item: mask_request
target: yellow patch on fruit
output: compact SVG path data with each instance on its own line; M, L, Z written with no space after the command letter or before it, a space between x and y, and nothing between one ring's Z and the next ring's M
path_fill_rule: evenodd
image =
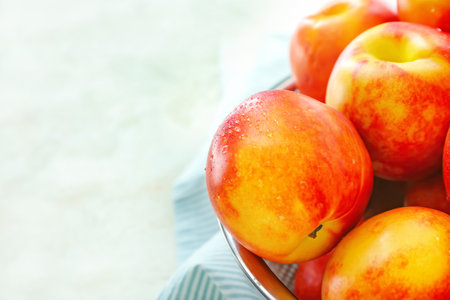
M449 253L450 237L448 229L450 225L450 219L448 215L436 210L420 207L402 207L382 213L364 222L348 234L336 247L325 272L322 291L324 299L349 299L356 294L361 299L447 299L443 295L448 293L447 283L450 273L449 265L450 261Z
M296 247L303 236L308 234L315 229L304 225L310 223L310 216L300 200L301 197L306 197L307 193L301 191L301 180L297 181L302 175L303 170L298 167L298 155L290 151L287 143L283 143L283 138L273 136L269 138L266 135L265 139L271 139L271 146L264 146L265 142L259 142L257 146L248 144L240 149L235 156L236 174L236 185L229 189L226 194L231 204L239 213L235 218L228 219L229 224L233 223L237 235L252 236L254 245L263 245L271 249L278 249L278 255L286 255ZM280 147L273 147L276 143ZM300 224L299 220L304 220Z

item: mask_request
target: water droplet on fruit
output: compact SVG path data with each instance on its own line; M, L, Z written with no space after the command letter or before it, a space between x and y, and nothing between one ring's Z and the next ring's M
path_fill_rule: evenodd
M240 121L239 120L235 120L235 123L238 124L239 124ZM242 115L244 115L243 113Z
M228 133L231 134L232 132L231 128L230 130L229 128Z
M240 132L241 129L240 128L236 126L234 129L236 132Z
M228 147L228 145L224 145L222 148L222 152L223 154L227 153Z

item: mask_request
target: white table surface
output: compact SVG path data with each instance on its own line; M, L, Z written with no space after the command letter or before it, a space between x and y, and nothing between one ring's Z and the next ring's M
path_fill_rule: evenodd
M218 1L196 0L177 1L111 0L5 0L0 3L0 104L0 292L0 299L153 299L176 268L173 232L173 216L170 189L175 179L206 138L220 99L220 62L223 55L228 63L245 64L257 45L256 40L270 32L293 31L298 17L309 14L326 1L317 1L312 4L296 0L282 1Z

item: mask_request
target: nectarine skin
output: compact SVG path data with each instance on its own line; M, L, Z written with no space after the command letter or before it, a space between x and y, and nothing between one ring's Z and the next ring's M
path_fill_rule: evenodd
M447 133L445 144L444 146L443 161L443 176L447 194L447 199L450 203L450 126Z
M325 271L322 287L322 299L391 299L450 299L450 216L440 211L422 207L402 207L382 213L362 223L346 235L334 250Z
M317 13L302 20L292 37L290 47L290 61L293 74L296 79L296 83L297 87L302 93L324 102L326 93L327 83L333 67L339 55L342 51L357 35L374 26L383 23L397 20L397 16L380 1L376 0L340 0L329 4Z
M450 215L450 201L447 201L446 196L446 192L441 172L435 175L423 180L417 182L411 183L407 190L404 201L406 206L418 206L427 207L439 210L444 212Z
M316 100L292 91L278 90L258 93L245 101L234 110L219 127L212 141L206 165L206 182L211 203L220 221L242 245L259 256L281 263L292 263L308 260L319 256L332 249L339 240L361 217L370 195L373 181L373 173L369 155L353 125L339 112Z
M297 268L294 285L294 293L299 299L304 300L321 300L322 281L326 266L331 256L332 251L331 251L315 259L308 261L300 263Z
M333 70L327 89L326 103L344 113L353 123L362 137L371 156L375 175L389 180L418 180L437 172L442 164L442 151L447 130L450 124L450 40L450 36L427 26L402 22L393 22L376 26L368 30L353 40L340 56Z
M400 21L404 21L413 23L417 23L433 27L442 29L443 31L450 32L450 1L446 0L397 0L398 13Z

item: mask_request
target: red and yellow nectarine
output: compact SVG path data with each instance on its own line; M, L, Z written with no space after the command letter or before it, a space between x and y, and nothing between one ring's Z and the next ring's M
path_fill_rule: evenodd
M278 90L258 93L245 101L234 110L219 127L212 141L206 165L206 182L210 200L219 220L240 243L255 254L276 262L289 263L304 261L320 256L333 248L343 235L359 221L367 204L372 189L373 175L370 158L362 141L352 124L340 113L328 106L311 98L292 91Z
M422 207L402 207L382 213L362 223L345 236L334 250L326 268L323 280L322 289L323 299L418 299L450 299L450 216L440 211Z
M326 266L331 256L332 252L331 251L315 259L305 262L299 263L296 273L294 285L294 293L299 299L304 300L321 300L322 281Z
M339 55L346 46L358 35L367 29L382 23L397 20L395 14L386 7L381 1L375 0L341 0L333 2L317 13L302 20L297 29L292 37L290 47L290 61L293 74L296 79L296 84L298 88L302 93L324 102L328 80L334 65Z
M393 22L376 26L363 33L350 43L340 56L332 72L327 89L326 103L344 113L353 123L362 137L371 156L375 175L386 179L397 180L414 180L426 177L438 171L442 164L442 153L446 134L450 124L450 36L427 26L402 22Z

